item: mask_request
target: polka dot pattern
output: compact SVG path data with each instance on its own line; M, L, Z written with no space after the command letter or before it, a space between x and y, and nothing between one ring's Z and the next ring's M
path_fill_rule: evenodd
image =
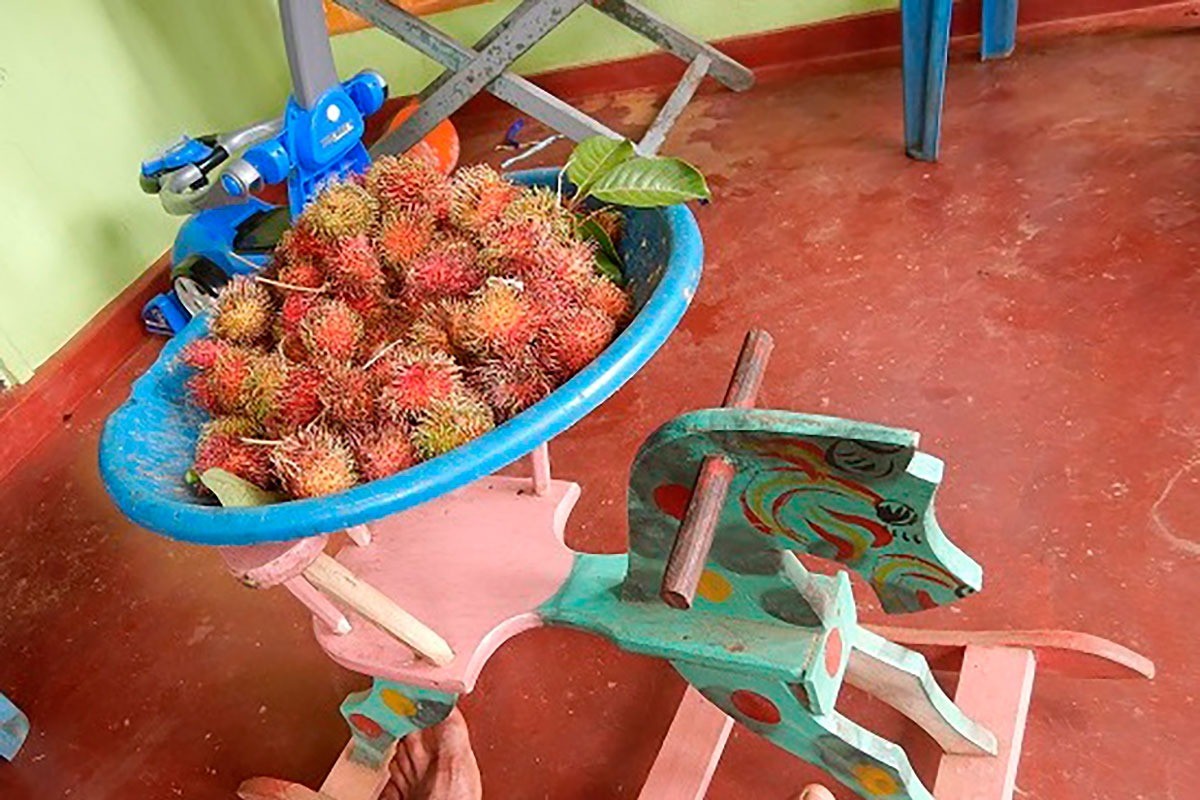
M843 646L842 636L839 628L834 628L827 638L824 656L824 664L826 672L831 677L835 677L841 665Z
M417 704L405 695L393 689L383 689L380 693L380 698L384 705L392 711L401 716L406 717L411 717L417 714L418 709Z
M354 728L369 738L373 739L382 736L384 731L380 725L372 719L361 714L356 713L349 716L348 721Z
M769 725L777 725L781 720L780 711L772 701L760 694L749 690L737 690L731 694L730 701L739 714L751 720Z
M729 580L720 574L710 569L704 569L697 585L697 593L704 599L713 603L723 603L732 595L733 587Z

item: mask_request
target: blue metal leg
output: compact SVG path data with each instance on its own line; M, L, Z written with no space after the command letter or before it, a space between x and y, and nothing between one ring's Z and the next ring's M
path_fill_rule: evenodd
M1017 20L1018 0L983 0L982 34L981 41L981 56L983 60L1005 58L1012 54L1015 47Z
M11 761L24 742L29 732L29 722L26 716L2 694L0 694L0 757Z
M906 151L911 158L933 162L938 156L942 109L944 101L952 4L952 0L901 0L902 26L905 137Z

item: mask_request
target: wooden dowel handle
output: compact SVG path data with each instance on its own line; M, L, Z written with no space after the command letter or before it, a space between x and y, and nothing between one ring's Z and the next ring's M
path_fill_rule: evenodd
M735 473L732 462L718 456L709 456L703 462L687 510L667 561L659 594L669 606L683 610L691 607L712 545L717 523ZM754 408L774 343L773 338L765 330L755 329L747 333L732 377L722 405L732 408Z
M453 660L454 654L448 643L434 631L407 612L392 600L374 587L360 579L339 562L327 554L322 554L304 570L304 575L313 585L334 598L342 602L404 643L420 656L439 666L445 666Z
M774 341L770 334L760 329L755 329L748 332L744 340L743 345L722 405L731 408L753 408L763 381L767 363L774 346Z
M716 526L735 472L734 464L721 457L710 457L704 461L683 521L669 556L663 578L660 595L669 606L683 610L691 607L712 544Z

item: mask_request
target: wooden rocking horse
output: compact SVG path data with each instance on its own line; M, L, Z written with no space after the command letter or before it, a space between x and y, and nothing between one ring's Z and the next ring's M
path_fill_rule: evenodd
M917 449L916 433L858 422L752 407L772 344L765 332L750 333L722 407L689 412L665 424L646 440L633 463L628 494L629 552L612 556L574 552L563 543L563 529L581 490L575 483L552 479L545 445L532 452L530 477L491 476L378 523L348 531L356 545L327 556L325 535L287 543L221 548L233 573L251 586L285 585L314 612L317 641L337 663L373 678L371 690L350 696L342 706L352 738L319 792L276 780L253 779L242 786L242 797L296 800L375 800L388 780L388 763L401 737L444 720L502 642L532 627L555 625L595 632L629 651L667 659L691 685L641 797L695 800L704 795L733 720L820 768L861 797L906 800L998 800L1011 797L1035 668L1082 677L1152 677L1154 665L1135 653L1096 637L1056 632L957 633L862 626L858 621L848 573L812 573L797 554L832 561L865 578L888 613L908 613L956 602L982 589L982 569L945 536L934 517L933 502L943 463ZM928 733L945 753L932 792L916 775L903 748L839 714L836 703L843 683L864 690L894 707ZM955 700L942 691L931 669L961 672Z

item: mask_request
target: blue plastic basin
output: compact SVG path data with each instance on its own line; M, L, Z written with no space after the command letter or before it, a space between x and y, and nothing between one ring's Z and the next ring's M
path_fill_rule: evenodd
M153 366L133 384L130 398L107 420L100 444L100 471L109 493L123 513L140 526L173 538L210 545L240 545L289 540L366 523L409 509L500 469L567 429L609 397L648 361L677 325L693 296L702 272L703 243L693 215L686 207L649 210L629 209L622 249L637 314L628 326L597 359L539 403L467 445L388 478L367 483L336 495L253 508L224 508L204 502L184 482L183 477L191 465L198 429L207 416L188 403L184 383L193 371L178 362L179 350L208 331L206 315L195 319L166 346ZM513 179L526 184L554 185L559 171L546 169L517 173Z

